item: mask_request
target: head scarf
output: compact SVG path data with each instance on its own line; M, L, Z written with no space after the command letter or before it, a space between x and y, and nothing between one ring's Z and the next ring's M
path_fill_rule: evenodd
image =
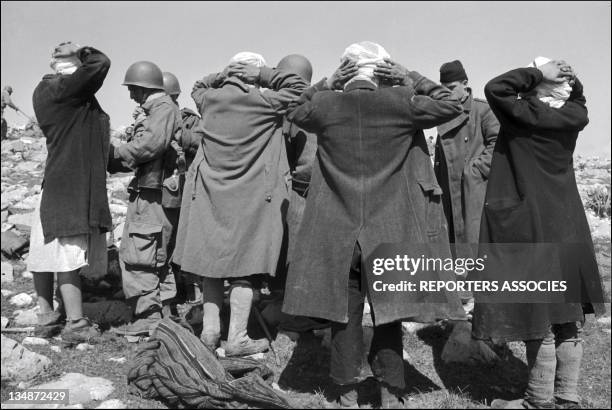
M231 58L229 63L231 64L237 62L241 62L247 64L253 65L257 67L262 67L266 65L265 59L259 54L246 51L247 52L242 52L238 53Z
M572 87L569 84L567 80L562 83L555 83L541 82L535 89L537 97L543 102L554 108L561 108L569 98L572 91ZM541 56L534 59L534 61L530 63L528 67L533 67L537 68L551 61L551 59Z
M80 47L79 45L71 42L63 42L56 47L52 53L52 57L50 63L50 67L58 74L68 75L74 73L81 64L81 62L76 54Z
M390 56L382 46L376 43L368 41L363 41L361 42L352 44L346 48L342 56L342 60L349 59L355 62L358 68L358 74L346 83L345 85L357 80L366 80L378 85L378 82L375 78L373 72L377 64L384 61L385 58L390 58Z

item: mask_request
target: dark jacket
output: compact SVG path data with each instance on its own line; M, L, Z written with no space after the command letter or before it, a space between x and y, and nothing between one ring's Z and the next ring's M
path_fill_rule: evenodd
M193 162L186 175L174 260L185 271L206 277L238 277L264 273L275 274L285 232L284 219L288 204L290 177L281 127L289 103L296 99L307 86L298 75L273 69L262 67L260 77L262 89L250 87L235 76L223 79L215 73L194 84L192 96L202 116L201 124L204 135Z
M109 116L103 111L94 95L101 87L110 67L110 61L101 51L88 47L80 50L78 56L82 64L72 75L45 75L33 93L33 106L40 128L45 136L48 153L43 181L43 190L40 213L45 240L49 241L55 238L89 233L92 229L106 232L112 228L112 221L109 209L106 188L106 166L108 155L110 136Z
M142 106L146 114L144 121L135 125L133 138L129 142L111 148L111 157L114 161L118 159L124 162L131 168L136 170L135 182L136 188L145 188L161 190L163 180L167 177L174 165L171 161L165 160L172 138L181 126L181 115L179 109L169 96L163 95L145 102Z
M365 261L380 244L404 242L421 243L438 242L443 244L448 257L450 252L440 199L441 191L436 181L422 129L434 127L460 114L462 104L452 98L449 90L412 71L413 86L379 88L364 80L351 82L342 93L326 90L324 80L307 90L300 99L301 104L289 114L289 119L306 130L317 134L318 149L302 224L299 229L297 243L288 275L283 311L290 314L316 317L347 323L348 283L349 271L356 242L360 244ZM371 292L370 296L377 325L416 316L444 317L461 309L457 296L450 294L451 303L442 303L435 307L410 302L410 296L402 292Z
M494 78L485 86L485 95L501 126L495 149L486 195L480 235L481 249L485 249L485 244L526 244L549 243L555 246L556 254L539 261L525 273L532 280L567 280L573 290L583 288L583 301L587 312L592 312L594 307L587 302L603 302L603 295L589 227L577 188L573 166L573 155L578 134L589 122L582 85L577 81L569 100L560 109L552 108L530 93L544 78L537 68L518 68ZM495 303L481 304L477 293L472 329L477 338L495 338L509 340L539 339L548 334L550 325L583 320L583 309L581 303ZM499 265L488 263L483 280L507 280L512 278L499 276L510 267L520 263L515 254L498 251Z
M463 247L458 244L477 244L480 228L480 221L495 142L499 129L499 123L486 102L473 97L470 90L470 95L463 104L463 114L438 127L438 137L436 145L435 172L443 192L443 202L451 240L457 244L457 257L475 257L471 251L473 247Z

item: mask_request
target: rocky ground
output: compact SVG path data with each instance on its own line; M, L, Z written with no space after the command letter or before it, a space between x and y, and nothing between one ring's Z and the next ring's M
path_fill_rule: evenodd
M1 147L2 233L2 386L1 395L2 407L10 408L7 402L10 393L33 387L71 389L69 408L163 408L164 404L129 394L126 381L127 366L139 346L105 332L103 343L94 346L84 344L69 350L63 349L59 339L36 339L26 332L10 332L18 328L28 328L35 324L37 311L31 273L27 272L25 264L32 212L40 195L43 170L46 157L45 140L41 138L39 130L34 127L26 129L12 129ZM423 327L406 325L404 338L406 378L410 382L408 407L471 408L485 407L495 397L515 398L522 391L526 372L524 350L521 344L512 344L504 351L496 351L502 361L488 366L474 365L452 365L446 362L444 349L451 330L444 326ZM280 360L278 365L270 352L261 358L275 373L274 381L296 407L321 407L332 393L327 375L329 367L329 332L324 331L295 341L285 337L278 338L275 345ZM104 316L108 326L125 320L126 309L120 287L120 273L116 257L116 251L127 209L126 188L131 175L112 175L108 181L108 194L115 230L108 235L109 255L109 268L107 273L92 273L84 279L84 299L87 314L93 318ZM585 204L604 284L610 295L610 160L577 157L575 170L581 196ZM597 320L590 316L585 327L585 354L581 387L584 406L610 408L610 307L608 303L608 316ZM376 406L376 398L366 382L361 393L365 407ZM608 199L606 215L605 195L606 191ZM9 239L15 249L8 249Z

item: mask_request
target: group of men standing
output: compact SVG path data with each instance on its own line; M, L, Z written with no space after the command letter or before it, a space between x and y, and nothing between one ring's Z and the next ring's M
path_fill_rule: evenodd
M45 76L34 93L34 109L47 142L49 157L45 170L38 232L33 228L30 265L39 299L39 332L49 334L60 329L61 315L53 310L53 272L57 272L67 320L61 338L68 343L92 340L100 331L82 314L79 273L112 225L106 194L106 172L136 172L128 187L129 203L120 249L124 293L134 312L132 323L114 331L131 336L147 335L162 317L174 315L178 291L201 289L203 312L201 341L213 350L220 345L225 282L229 284L230 316L225 354L237 357L267 350L268 340L249 338L247 325L253 302L263 280L286 273L283 312L292 316L330 320L332 331L331 379L342 387L338 403L348 408L356 405L362 355L362 319L365 294L371 306L376 327L369 355L374 376L380 381L383 407L400 407L405 386L400 321L467 320L460 298L469 303L470 296L445 291L442 303L418 303L408 295L371 293L371 280L363 264L381 243L435 243L441 257L475 256L480 231L494 232L493 209L483 213L486 195L490 204L509 204L503 180L517 175L507 163L516 160L507 150L527 158L532 142L517 146L513 137L495 149L503 120L513 132L523 126L533 131L544 114L551 116L546 131L565 123L563 109L545 107L534 91L541 82L574 84L566 103L579 118L568 122L567 144L553 147L569 158L559 172L569 178L574 139L586 123L575 75L566 63L552 62L497 78L486 86L487 97L497 104L492 111L486 102L473 97L463 65L457 60L441 65L439 84L393 61L382 46L367 41L348 46L334 75L309 87L313 69L306 58L290 54L271 69L259 53L238 52L224 70L196 81L191 94L200 115L177 106L180 87L175 76L144 60L129 66L123 83L137 104L132 131L126 142L109 141L109 120L94 97L110 67L110 59L97 49L62 42L52 54L54 74ZM552 326L581 320L577 308L555 313L533 309L542 317L540 328L513 333L516 320L510 313L499 327L488 306L480 308L476 300L475 334L484 339L524 340L549 338ZM561 393L532 389L525 403L542 403L556 399L576 403L575 385L566 385ZM438 127L435 167L431 166L423 129ZM578 241L590 242L583 210ZM487 193L487 183L495 173L497 156L499 184ZM548 231L547 240L561 242L564 238ZM567 329L564 337L577 341L578 335ZM578 192L564 192L574 203ZM439 279L456 280L442 271ZM575 207L560 212L580 214ZM546 172L536 164L532 172ZM588 275L598 275L596 264ZM536 355L529 365L537 369ZM541 370L529 376L541 379ZM524 125L522 115L531 115Z

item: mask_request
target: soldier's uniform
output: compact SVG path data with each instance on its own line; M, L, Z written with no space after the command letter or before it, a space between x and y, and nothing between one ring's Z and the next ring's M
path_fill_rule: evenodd
M134 305L135 319L161 316L162 302L174 298L176 291L173 275L168 268L168 256L172 253L173 244L172 237L178 218L178 210L163 206L164 199L163 191L173 173L176 163L172 155L168 155L171 150L170 144L172 137L181 126L181 116L179 110L170 97L161 93L151 95L142 105L145 115L144 119L135 123L132 139L128 143L115 147L111 153L111 160L120 160L136 171L134 179L130 183L128 189L130 195L125 226L120 248L120 257L125 266L123 273L123 287L126 298Z

